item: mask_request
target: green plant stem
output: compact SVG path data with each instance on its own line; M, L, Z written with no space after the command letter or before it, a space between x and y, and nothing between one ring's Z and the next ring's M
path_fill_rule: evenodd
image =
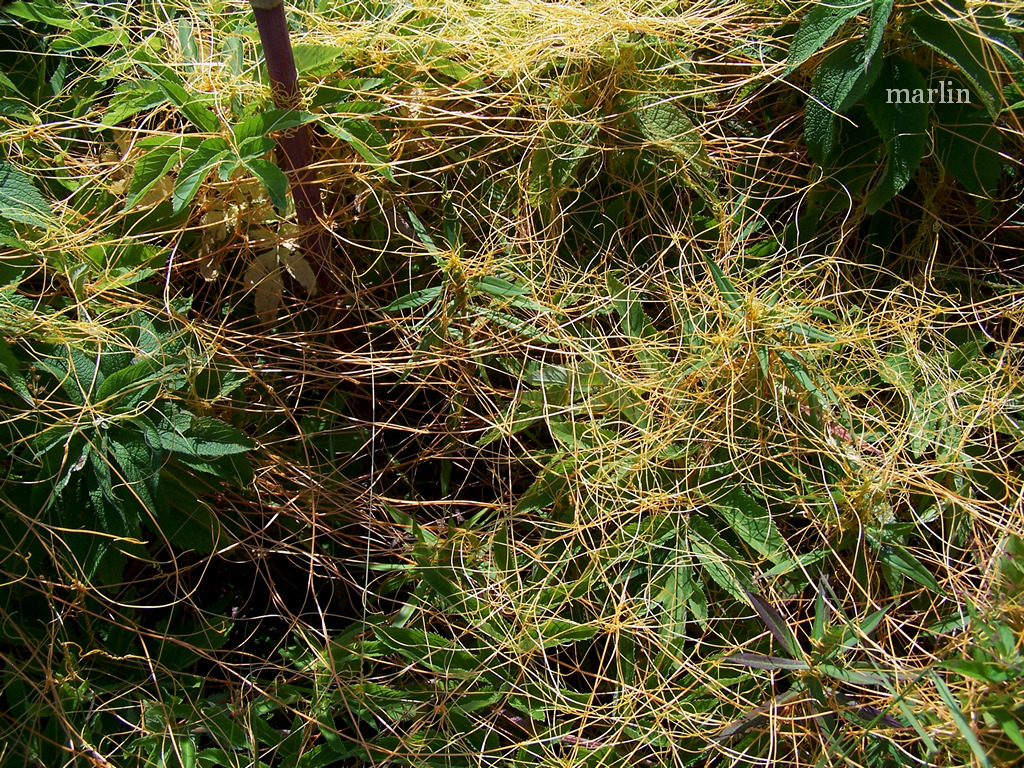
M330 268L330 237L323 225L324 211L319 182L312 166L312 155L309 126L304 125L283 132L278 142L278 160L289 177L298 221L304 232L300 241L315 272L320 292L331 293L336 286ZM254 13L263 49L275 106L280 109L301 109L302 100L298 84L298 76L289 36L283 0L250 0Z

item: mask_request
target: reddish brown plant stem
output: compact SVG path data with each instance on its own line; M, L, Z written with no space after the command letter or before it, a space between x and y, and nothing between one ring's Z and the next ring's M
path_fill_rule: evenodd
M335 283L330 267L330 237L323 225L324 211L319 182L313 167L309 125L303 125L282 133L277 144L278 161L289 177L298 222L303 232L300 243L315 272L321 293L332 293L335 288ZM289 36L283 0L250 0L254 13L263 49L275 106L280 109L300 109L302 105L297 73Z

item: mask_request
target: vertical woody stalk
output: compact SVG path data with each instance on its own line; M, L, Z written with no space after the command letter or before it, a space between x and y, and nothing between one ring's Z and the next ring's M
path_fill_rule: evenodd
M303 125L282 133L277 144L278 161L289 177L298 221L303 230L300 242L314 270L320 292L331 293L334 288L334 280L329 268L330 239L322 223L324 212L319 183L315 171L311 168L312 156L309 126ZM250 0L256 20L271 83L274 105L280 109L300 109L302 104L297 72L289 37L283 0Z

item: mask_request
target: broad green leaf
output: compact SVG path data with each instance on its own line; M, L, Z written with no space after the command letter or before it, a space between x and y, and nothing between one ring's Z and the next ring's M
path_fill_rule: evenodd
M208 417L195 417L187 412L179 412L157 424L161 446L166 450L200 458L214 459L225 456L247 452L254 447L254 442L237 429L219 420Z
M217 136L206 140L183 163L176 180L172 197L173 204L172 209L175 214L184 209L193 198L208 175L230 152L226 142Z
M262 157L275 147L278 142L268 137L258 136L247 139L238 146L238 158L243 163L249 159ZM224 166L222 166L221 175L222 180L226 181L237 165L225 164L229 170L225 176Z
M391 182L396 182L390 165L391 159L387 141L370 123L363 120L346 120L339 122L324 120L322 125L328 132L346 142L375 170Z
M155 148L140 158L135 164L132 177L129 185L125 208L130 209L142 198L163 178L170 172L180 156L182 150L178 147L163 146Z
M132 391L137 392L159 382L160 375L165 369L164 362L157 358L145 358L106 377L96 394L97 401L101 402L116 394L124 395ZM144 387L133 386L144 382Z
M993 60L994 52L975 32L948 20L925 13L918 13L903 28L913 33L923 42L955 65L974 87L984 106L993 120L997 117L1002 102L1001 91Z
M811 93L805 109L805 141L812 158L820 164L826 164L835 147L839 132L836 115L851 106L878 74L879 68L873 65L866 67L864 40L857 39L848 41L830 53L816 70L812 79Z
M78 20L68 16L67 9L60 4L49 0L33 0L29 2L19 0L3 6L3 12L26 20L37 22L64 29L72 29Z
M1003 171L1000 153L1002 135L999 128L969 104L955 104L943 101L932 106L935 113L934 128L935 154L937 160L944 170L973 194L990 197L996 193Z
M701 518L691 517L687 537L691 553L698 560L705 571L716 583L736 599L746 603L748 593L752 591L752 578L749 570L740 565L745 561L734 548L722 539L712 527Z
M784 74L788 74L822 48L843 23L872 6L871 0L829 0L825 2L815 3L799 27L790 48L787 59L787 66Z
M307 112L292 110L272 109L245 119L231 127L231 132L239 146L249 139L269 136L272 132L285 131L318 120L318 116Z
M880 136L886 143L887 155L886 164L881 178L866 197L866 209L869 214L874 214L906 186L918 168L928 148L928 132L929 108L923 99L918 103L902 103L902 94L923 95L927 84L916 65L898 57L889 57L883 66L883 72L875 83L866 102L867 112ZM891 97L894 92L900 94L899 101Z
M346 54L353 51L349 48L337 46L299 43L292 46L292 50L296 68L299 75L320 70Z
M726 495L716 500L713 505L743 542L765 557L774 558L785 551L785 544L768 509L744 491L742 487L736 485Z
M688 166L695 166L702 173L707 173L710 169L711 162L699 132L694 124L678 105L664 99L649 96L637 99L633 106L633 116L639 128L647 139L667 149Z
M289 182L285 173L274 162L260 158L252 158L245 161L245 166L263 185L267 191L271 201L275 208L282 211L288 208L288 194Z
M182 112L195 127L206 133L220 133L220 122L217 116L180 85L167 77L162 77L157 80L157 86L167 99Z
M32 180L28 175L8 162L0 160L0 215L6 219L44 228L50 226L54 220L53 212L49 204L39 192Z

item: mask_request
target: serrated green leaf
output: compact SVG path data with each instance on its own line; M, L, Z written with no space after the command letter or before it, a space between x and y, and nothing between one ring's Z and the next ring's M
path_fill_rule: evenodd
M286 210L288 206L288 195L289 183L287 175L273 162L262 158L252 158L245 161L244 165L263 185L267 192L274 207L282 211Z
M292 46L292 50L296 68L299 74L319 71L339 58L349 53L351 49L337 46L299 43Z
M336 122L325 120L322 124L325 130L346 142L373 168L391 182L395 182L393 172L390 167L391 159L387 141L371 124L363 120L347 120Z
M633 105L633 116L639 128L647 139L667 149L686 165L695 167L705 174L710 170L710 160L697 127L678 105L666 100L649 96L637 98Z
M156 358L146 358L127 367L120 369L104 379L97 391L96 396L98 402L102 402L116 394L123 396L133 388L134 393L147 388L151 385L159 382L160 376L165 369L163 362ZM129 404L129 408L138 402L133 399ZM144 387L133 386L144 382Z
M42 228L46 228L53 224L54 218L51 207L39 192L32 180L28 175L8 162L0 160L0 217Z
M871 0L833 0L829 2L821 2L814 5L799 27L790 48L787 59L787 67L783 74L788 74L822 48L843 23L872 6Z
M866 211L872 215L902 190L914 175L928 148L928 132L929 108L927 103L900 103L889 97L893 91L924 95L926 82L916 65L898 57L889 57L884 64L882 73L872 88L866 103L867 112L880 136L886 144L887 156L885 168L881 178L866 196Z
M161 77L156 82L161 92L172 104L178 108L193 125L201 131L208 133L220 133L220 122L217 116L180 85L167 77Z
M918 13L903 27L912 32L924 43L954 64L971 83L991 118L995 121L1001 105L1001 88L991 60L994 53L973 30L969 30L951 21L926 13Z
M172 197L172 211L176 214L183 210L193 198L208 175L230 152L226 142L217 136L206 140L183 163L176 180Z
M882 41L885 29L893 7L893 0L872 0L870 21L868 30L865 36L865 66L867 66L878 49Z
M863 39L847 41L834 51L819 65L812 79L811 97L808 101L805 110L805 141L812 158L820 164L826 164L833 152L839 132L836 115L846 110L877 76L880 69L873 65L866 67L865 46Z
M166 419L157 424L161 446L166 450L198 458L213 459L229 455L245 453L254 447L253 441L234 427L214 418L206 417L194 417L185 411L174 415L172 420Z
M135 164L125 204L125 209L130 209L163 178L167 175L176 163L182 151L178 146L172 147L156 147L141 157Z
M236 142L239 146L249 139L266 137L273 132L284 131L318 120L318 116L307 112L294 110L272 109L245 119L231 127L231 132L234 136Z

